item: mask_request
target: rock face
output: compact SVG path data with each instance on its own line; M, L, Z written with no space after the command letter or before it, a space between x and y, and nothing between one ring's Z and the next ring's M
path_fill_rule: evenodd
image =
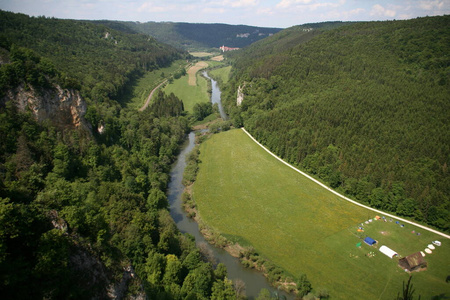
M244 100L244 95L243 90L245 86L245 82L242 87L240 86L238 87L237 96L237 106L240 106L241 105L243 100Z
M23 84L12 90L8 91L7 95L0 102L4 104L7 101L13 101L20 111L31 111L38 122L49 120L54 125L63 129L68 128L75 128L90 129L89 125L84 118L87 107L86 103L77 90L63 89L57 85L52 88L54 89L37 90L32 87L25 88Z

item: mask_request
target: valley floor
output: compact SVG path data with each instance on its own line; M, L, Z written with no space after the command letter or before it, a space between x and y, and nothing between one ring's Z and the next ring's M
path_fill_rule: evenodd
M305 272L315 289L326 288L334 299L394 299L402 287L402 282L408 280L408 274L397 265L397 259L390 259L377 250L382 245L386 245L404 256L423 250L432 241L438 239L442 241L442 246L437 248L432 255L426 255L429 270L413 274L413 282L417 295L421 295L424 300L434 296L448 293L448 286L445 281L450 264L449 239L394 218L392 222L374 221L368 224L363 222L382 214L346 201L280 162L256 144L241 130L233 130L215 135L200 146L200 169L192 191L202 220L228 239L244 246L253 246L260 255L276 264L295 277ZM364 244L357 246L366 235L379 242L374 248ZM358 227L364 227L364 232L357 232ZM381 215L391 219L386 213Z

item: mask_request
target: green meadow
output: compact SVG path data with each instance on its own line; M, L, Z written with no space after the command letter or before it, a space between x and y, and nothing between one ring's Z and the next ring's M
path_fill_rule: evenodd
M409 274L397 266L398 259L392 259L379 252L377 248L384 244L404 256L423 250L433 240L440 240L443 244L424 258L428 263L428 271L413 272L413 284L416 291L415 295L427 299L443 294L450 297L450 285L445 281L450 272L450 243L447 239L407 224L403 228L394 222L375 221L364 225L364 233L357 232L358 226L370 218L374 218L376 213L348 202L342 199L276 160L254 142L241 130L232 130L212 136L200 146L200 168L193 189L193 196L203 221L232 241L237 241L245 246L252 245L260 255L276 264L292 276L296 277L305 272L314 289L327 289L333 299L394 299L401 290L403 281L407 282ZM355 245L367 235L378 241L377 247L372 247L362 243L360 248Z
M228 82L231 70L231 66L226 66L226 67L215 69L209 72L214 78L220 78L223 84L227 84Z
M190 52L188 53L195 57L202 58L215 55L214 53L206 52Z
M152 71L146 73L141 77L137 79L132 83L132 87L125 97L127 98L126 104L128 108L138 109L143 106L147 98L150 93L156 86L167 78L172 74L181 69L185 67L186 63L185 60L177 60L171 64L171 66Z
M183 76L178 79L174 80L172 84L167 84L164 90L166 94L174 93L178 98L182 100L184 105L184 109L189 112L192 112L195 104L197 103L210 101L208 91L208 83L206 79L202 76L201 76L201 71L196 73L197 81L196 86L192 86L188 84L188 76Z

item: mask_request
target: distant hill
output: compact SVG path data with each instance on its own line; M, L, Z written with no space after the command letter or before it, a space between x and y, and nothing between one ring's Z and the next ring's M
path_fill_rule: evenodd
M229 89L222 94L227 108L236 124L242 123L256 138L286 160L295 164L353 198L377 208L392 212L424 222L446 231L450 230L450 174L448 170L450 151L450 104L449 100L450 44L450 15L401 21L371 22L348 24L332 29L321 28L309 30L307 25L292 27L251 45L239 53L232 53L234 70ZM236 91L240 85L243 95L242 106L236 106Z
M149 22L145 23L133 22L120 22L135 31L149 35L160 41L181 49L188 50L194 50L214 48L218 48L223 45L230 47L237 47L241 48L249 45L257 41L272 35L282 30L281 28L270 28L240 25L214 24L179 23L163 22ZM111 21L97 21L103 22L108 26L114 26Z

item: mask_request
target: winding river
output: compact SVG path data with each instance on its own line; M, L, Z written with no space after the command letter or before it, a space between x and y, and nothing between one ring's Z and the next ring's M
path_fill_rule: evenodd
M211 81L212 92L211 95L211 102L214 104L218 103L219 111L220 115L223 120L227 120L228 118L223 108L221 101L221 92L218 85L217 81L216 81L210 77L206 71L205 70L202 74Z
M177 226L182 233L187 233L195 237L196 243L198 245L202 244L208 248L214 256L217 263L222 263L226 265L228 273L228 278L234 282L238 279L245 283L245 290L246 296L250 299L255 299L262 288L266 288L272 293L278 292L280 295L284 295L288 299L293 298L284 292L279 292L269 284L265 277L261 273L254 270L245 268L237 258L233 257L224 250L215 247L209 244L204 238L199 231L198 224L187 216L182 207L182 195L184 188L182 181L183 173L186 166L185 156L193 149L195 142L195 132L191 132L184 146L172 168L170 175L170 180L168 188L168 198L170 206L170 212ZM204 71L205 76L212 81L212 89L211 102L218 103L221 116L224 120L227 118L220 101L220 90L216 81L212 80Z

